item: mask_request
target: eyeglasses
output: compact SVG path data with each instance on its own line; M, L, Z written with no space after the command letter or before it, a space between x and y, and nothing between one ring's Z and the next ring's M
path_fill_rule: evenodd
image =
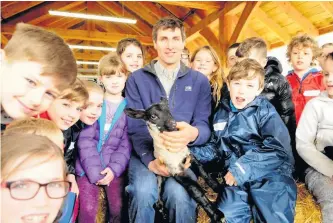
M19 181L5 182L1 184L1 187L10 189L10 194L13 199L20 200L28 200L34 198L37 194L40 188L41 187L45 187L46 193L50 199L57 199L65 197L68 193L70 189L71 185L71 182L65 181L55 181L44 184L41 184L37 182L28 180L22 180L24 181Z
M184 59L189 59L189 54L181 54L181 58Z

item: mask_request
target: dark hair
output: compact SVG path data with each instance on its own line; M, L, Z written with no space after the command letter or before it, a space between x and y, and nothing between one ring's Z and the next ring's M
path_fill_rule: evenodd
M333 60L333 52L332 52L328 54L326 58L327 59Z
M120 71L126 74L127 76L127 73L125 68L120 58L117 53L113 52L110 52L110 53L102 57L99 62L98 69L98 75L101 76L106 76L113 75Z
M241 58L245 57L249 57L251 50L256 50L260 51L261 56L265 58L267 57L267 46L265 42L262 38L255 37L251 37L242 42L238 47L238 48L235 54L236 56Z
M161 30L169 29L176 30L174 29L179 28L181 31L182 40L185 41L186 37L185 31L184 27L183 22L176 18L170 17L164 17L166 18L161 18L153 27L152 35L155 42L157 41L157 34L158 30L163 29Z
M232 49L237 48L239 47L240 43L236 42L237 43L234 43L230 46L228 47L228 51Z
M137 39L133 38L127 38L123 39L118 42L116 51L119 56L121 56L125 50L127 46L132 45L137 46L139 49L140 47L140 49L142 53L143 58L144 56L144 50L142 45Z

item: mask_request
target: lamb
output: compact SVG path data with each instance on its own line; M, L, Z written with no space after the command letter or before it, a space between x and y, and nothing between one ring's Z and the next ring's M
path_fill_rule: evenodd
M190 150L186 147L178 152L172 151L175 149L167 148L159 142L157 137L155 137L159 132L168 131L177 131L176 122L170 112L167 99L162 97L160 103L152 104L147 110L138 110L127 108L124 111L129 117L137 119L142 119L147 122L148 129L154 141L154 156L161 159L161 160L166 166L169 172L179 183L183 185L193 199L200 205L201 205L213 222L218 222L224 215L217 209L215 205L206 198L205 193L198 183L190 178L184 171L184 165L187 159L191 158L192 164L195 164L200 174L206 182L214 191L218 191L220 187L219 183L212 179L204 170L202 166L195 158L190 155ZM161 184L162 178L158 177L159 187Z

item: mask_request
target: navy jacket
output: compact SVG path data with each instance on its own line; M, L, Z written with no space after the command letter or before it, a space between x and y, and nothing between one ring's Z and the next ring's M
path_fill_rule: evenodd
M214 159L218 156L222 156L225 161L225 169L228 169L235 178L240 187L246 182L253 181L266 175L274 173L290 176L293 170L294 161L290 144L290 138L286 127L273 106L264 97L260 96L243 109L239 110L232 109L230 103L230 98L224 98L221 102L220 108L216 113L214 117L214 131L212 134L210 142L203 146L191 148L191 151L199 161L206 162Z
M197 138L191 145L200 145L206 143L210 136L211 132L209 127L208 118L211 112L211 89L208 79L201 73L188 68L182 63L176 79L170 91L169 100L169 106L171 113L176 121L184 121L199 129L199 134ZM128 107L138 109L147 109L151 104L160 102L161 96L166 97L166 93L160 81L155 72L154 65L156 61L152 61L149 65L132 73L128 80L127 79L125 94L128 101ZM147 128L146 124L143 120L139 120L128 118L128 132L133 145L133 148L143 163L147 166L151 161L155 159L153 155L153 142Z

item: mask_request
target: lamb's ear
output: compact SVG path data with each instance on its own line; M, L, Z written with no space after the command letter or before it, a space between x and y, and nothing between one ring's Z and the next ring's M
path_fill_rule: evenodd
M161 104L165 104L168 105L168 101L167 98L163 97L160 98L161 101L160 102Z
M124 110L125 114L130 117L136 119L144 119L145 115L145 111L143 110L136 110L131 108L127 108L125 109Z

